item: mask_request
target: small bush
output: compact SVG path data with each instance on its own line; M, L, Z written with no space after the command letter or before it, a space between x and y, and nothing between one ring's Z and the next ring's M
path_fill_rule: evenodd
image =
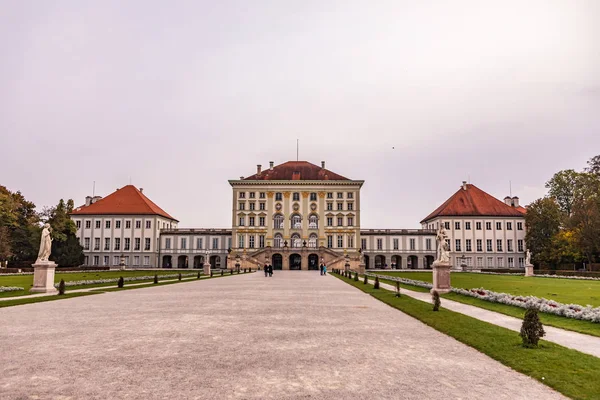
M221 276L225 275L224 274L224 270L221 270Z
M359 281L359 277L358 272L356 272L354 277L354 281L357 282Z
M380 287L379 280L378 276L376 276L374 284L374 289L379 289Z
M123 288L124 286L124 281L123 277L120 277L117 283L118 288Z
M159 275L155 274L153 283L156 284L160 283L159 282L158 276Z
M182 279L182 275L180 272L178 275L178 280L181 281Z
M433 311L439 311L439 308L441 304L440 299L439 293L438 292L434 290L432 293L433 303Z
M368 284L368 276L366 275L364 276L364 280L363 282L364 284Z
M63 279L62 278L59 284L58 290L58 294L60 295L64 295L65 293L65 283Z
M210 277L213 277L213 272L211 269L210 273Z
M401 290L400 286L400 282L398 281L396 281L396 297L401 297L400 288Z
M541 323L539 319L538 313L538 309L534 307L531 307L526 310L520 333L523 342L523 346L531 348L537 347L539 342L540 338L544 336L545 332Z
M197 277L197 279L200 279L201 278L201 274L202 273L198 272Z

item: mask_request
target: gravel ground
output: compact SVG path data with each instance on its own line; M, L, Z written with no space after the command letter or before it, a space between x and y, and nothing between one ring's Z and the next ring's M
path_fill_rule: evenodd
M408 399L463 399L476 396L498 399L558 399L563 397L549 388L432 329L331 276L322 277L317 273L301 271L277 271L271 279L258 273L26 305L0 309L0 399Z

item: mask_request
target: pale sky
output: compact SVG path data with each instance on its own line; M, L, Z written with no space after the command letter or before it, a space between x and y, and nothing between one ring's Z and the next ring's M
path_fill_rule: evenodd
M421 220L467 181L502 199L510 189L526 204L545 194L544 184L558 169L583 168L587 159L600 153L600 1L557 0L319 1L135 1L131 0L59 1L3 0L0 9L0 184L21 192L40 208L70 197L81 205L96 181L96 194L104 196L131 182L181 222L179 227L231 227L231 189L226 180L254 174L257 164L279 163L296 159L296 139L300 139L300 159L318 164L324 159L331 170L353 179L362 179L362 228L417 228Z

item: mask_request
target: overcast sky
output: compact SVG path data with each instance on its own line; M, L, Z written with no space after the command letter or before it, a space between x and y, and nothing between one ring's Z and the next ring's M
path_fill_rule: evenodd
M319 1L149 1L97 0L49 1L3 0L0 11L0 184L21 192L40 208L70 197L81 205L96 181L96 194L104 196L131 182L180 221L180 227L231 227L231 189L226 180L254 174L257 164L279 163L296 159L296 138L300 140L300 159L318 164L325 159L328 169L350 178L366 180L362 193L362 228L413 228L467 180L501 199L510 189L526 204L545 194L544 184L558 169L583 168L587 159L600 153L600 1L557 0Z

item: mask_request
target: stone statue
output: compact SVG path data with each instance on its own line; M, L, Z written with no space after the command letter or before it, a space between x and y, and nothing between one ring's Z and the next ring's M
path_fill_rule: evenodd
M450 260L448 244L447 244L446 240L448 237L443 224L441 224L436 236L437 246L437 257L436 261L442 263L446 263Z
M527 249L526 254L526 260L525 265L531 265L531 253L529 249Z
M35 263L44 262L48 262L49 257L51 253L51 246L52 240L51 233L51 229L50 225L46 222L42 231L40 246L38 257Z

